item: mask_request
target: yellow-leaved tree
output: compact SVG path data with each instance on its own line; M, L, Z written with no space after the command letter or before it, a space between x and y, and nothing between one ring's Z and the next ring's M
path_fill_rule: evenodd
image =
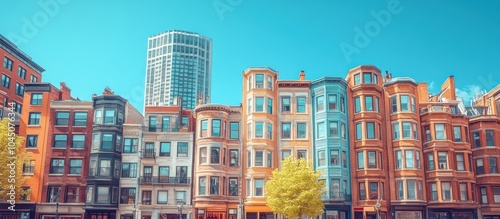
M313 169L312 163L308 163L304 158L296 159L290 156L284 160L283 159L281 170L277 169L273 171L272 176L265 186L266 196L266 202L273 212L277 214L281 214L289 218L302 218L302 216L315 217L322 214L324 206L320 196L327 192L323 181L319 181L321 174Z
M15 128L12 120L11 122L7 116L0 121L0 187L1 191L0 194L0 200L3 200L11 202L18 202L22 192L21 188L26 178L23 174L23 165L30 155L22 148L22 143L24 142L24 138L17 135L14 133ZM9 115L5 111L4 116Z

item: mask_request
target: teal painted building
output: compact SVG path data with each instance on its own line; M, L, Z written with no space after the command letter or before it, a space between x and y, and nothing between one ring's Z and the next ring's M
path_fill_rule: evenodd
M324 180L328 192L322 197L325 207L325 211L321 218L326 219L344 219L351 218L351 186L349 134L347 102L347 83L343 78L337 77L325 77L312 81L311 85L313 133L313 157L315 169L323 172L322 180Z

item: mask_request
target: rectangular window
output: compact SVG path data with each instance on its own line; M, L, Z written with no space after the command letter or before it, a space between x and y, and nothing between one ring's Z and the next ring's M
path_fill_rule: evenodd
M397 96L393 96L390 98L391 106L391 113L397 113L398 111Z
M51 186L49 185L47 190L47 202L56 203L56 202L60 202L60 198L62 194L61 193L61 187L59 186Z
M63 126L67 126L69 123L69 119L70 113L68 112L57 112L56 115L56 125Z
M429 153L428 156L428 166L429 170L434 170L435 168L434 159L434 155L433 153Z
M410 150L405 150L405 164L406 168L414 168L414 157L413 155L414 151Z
M413 125L413 138L417 140L418 140L418 127L416 123L411 124Z
M31 99L30 104L33 105L42 105L42 99L43 95L40 93L34 93L31 95Z
M478 131L474 131L476 132L472 132L473 141L474 145L474 149L475 148L481 147L481 144L480 135Z
M341 96L340 99L340 108L341 112L343 112L344 114L345 110L345 101L343 96Z
M230 122L230 138L233 139L239 139L239 123L237 122Z
M354 85L357 85L361 83L360 78L360 74L355 74L354 77Z
M319 152L318 150L318 166L324 166L326 165L325 152L324 150L320 150Z
M114 110L105 110L104 113L104 124L114 124L115 122L115 117L116 111ZM155 130L153 131L156 131L156 118L154 119L155 121Z
M263 184L264 186L263 181L265 180L261 179L255 179L255 186L254 188L255 194L253 195L258 196L263 196Z
M264 123L262 122L255 122L255 138L261 138L265 137L263 135L263 127Z
M206 195L206 177L199 177L199 189L198 194L201 195Z
M483 158L480 158L476 159L476 174L479 175L484 174Z
M69 174L72 174L81 175L82 171L82 159L70 159L69 172Z
M165 116L163 117L162 118L162 132L169 132L174 131L172 126L172 128L171 129L170 121L170 117L166 116Z
M271 98L267 98L267 113L272 114L273 114L273 100Z
M10 79L12 79L4 74L2 74L2 86L8 89L10 88Z
M499 202L500 204L500 187L493 187L494 203L498 204Z
M247 113L250 114L252 113L252 99L248 99Z
M401 169L402 167L402 151L399 150L395 152L396 154L396 169Z
M261 150L256 150L255 153L255 166L257 166L262 167L263 165L263 151Z
M256 97L255 100L256 104L255 102L255 112L263 112L264 110L264 98L262 97Z
M431 126L428 125L424 126L425 138L426 136L425 142L432 141L431 133L430 131L430 127Z
M290 112L290 97L281 97L281 112Z
M324 128L325 123L323 122L319 122L317 125L317 136L318 140L320 138L325 138L325 126Z
M120 194L120 204L135 204L136 190L136 188L121 188Z
M108 159L102 159L100 160L99 169L99 176L110 176L111 172L111 161Z
M448 169L448 163L447 156L447 152L438 152L438 157L439 169Z
M357 153L358 163L358 169L364 169L364 154L363 152L359 152Z
M402 123L403 133L402 131L403 135L403 138L409 138L413 137L411 135L411 123L409 122L404 122Z
M329 124L329 137L338 137L338 122L334 121L330 121Z
M298 122L297 125L297 138L303 139L306 138L306 123L300 122Z
M137 163L122 163L122 178L136 178L137 176Z
M328 110L332 111L335 110L336 112L337 108L337 95L333 94L329 94L331 95L328 95Z
M414 112L416 112L416 102L415 97L411 97L411 102L412 112L416 113Z
M272 152L269 152L268 150L267 155L267 167L272 167L273 163L272 162Z
M102 109L96 109L94 113L94 123L97 124L102 124Z
M380 112L379 99L378 97L375 97L375 110L376 112Z
M357 123L355 126L356 128L355 127L356 135L356 140L361 140L362 138L362 128L361 123Z
M316 103L316 110L317 108L316 112L320 112L324 111L324 104L325 106L324 100L324 96L322 95L320 96L319 96L315 99L317 100Z
M305 113L306 111L306 97L297 97L297 113Z
M264 88L264 75L262 74L256 74L255 77L255 87L260 89Z
M355 97L354 99L355 109L355 113L359 113L361 111L360 98L361 97Z
M431 183L431 199L432 201L436 201L438 200L438 196L437 185L436 183Z
M41 116L40 112L30 112L29 114L29 118L28 125L39 125L40 123L40 114Z
M282 139L290 139L291 137L291 123L288 122L284 123L286 122L282 123L282 131L281 129L282 135Z
M461 183L459 184L460 194L460 200L463 201L467 201L468 199L468 195L467 184L465 183Z
M16 95L18 95L22 97L24 96L24 92L25 88L24 85L21 84L16 82L16 87L15 91Z
M445 140L445 131L444 124L436 124L434 125L435 131L435 139L438 140Z
M217 119L213 119L215 120L212 120L212 137L220 137L221 135L221 120Z
M63 174L64 172L64 159L53 158L52 160L51 158L50 170L49 174Z
M495 146L494 134L494 130L487 130L485 131L486 135L486 146Z
M113 134L102 134L101 149L102 150L111 150L113 147Z
M160 145L160 149L159 156L164 156L169 157L171 152L171 143L169 142L161 142Z
M230 159L229 166L239 166L239 150L237 149L230 149L229 151L230 155Z
M454 136L454 141L456 142L460 142L462 141L461 126L453 126Z
M97 186L97 200L95 200L99 203L109 203L110 201L110 190L109 186Z
M404 200L405 199L404 196L404 181L402 180L397 180L397 184L398 198L396 199L400 200Z
M347 158L346 151L342 151L342 155L343 167L347 167Z
M200 149L200 156L199 154L200 158L199 158L200 160L200 164L207 163L207 148L205 147L201 148Z
M281 155L282 153L282 160L283 160L291 155L291 151L289 150L282 150Z
M330 165L335 166L339 166L339 151L337 150L330 150Z
M158 191L157 202L157 204L167 204L168 200L168 191Z
M456 153L457 170L459 171L463 171L465 170L464 159L464 154L462 153Z
M27 135L26 146L28 148L36 148L38 143L38 135Z
M38 78L34 75L30 75L30 82L38 82Z
M56 148L66 148L67 142L67 135L65 134L55 134L54 137L54 143L53 147Z
M206 120L202 120L201 123L201 136L199 137L207 137L208 135L208 121Z
M25 186L21 187L21 189L20 200L25 201L30 201L31 199L31 187L23 187Z
M366 134L367 139L375 139L375 124L372 122L367 122L366 125Z
M3 66L10 71L12 71L13 63L13 61L9 58L6 56L4 58Z
M267 85L269 90L272 90L273 86L272 77L271 76L267 76Z
M344 139L346 139L346 127L345 123L341 123L341 137Z
M371 182L369 183L370 195L370 200L378 200L378 183L376 182Z
M124 141L123 149L123 153L136 153L137 151L138 143L138 139L136 138L125 138Z
M273 140L272 139L273 133L272 124L273 123L267 123L267 139Z
M397 122L398 123L393 123L393 134L394 140L398 140L400 137L400 132L399 123Z
M409 111L409 96L405 95L401 95L400 98L400 107L402 112Z
M219 164L220 160L219 162L220 148L218 147L211 147L211 164Z
M486 187L480 187L481 199L481 204L488 204L488 200L487 195Z
M443 182L441 183L442 195L442 200L445 201L451 201L451 183L447 182Z
M365 96L365 110L368 111L374 111L373 104L373 97L371 96Z
M148 191L143 190L142 195L142 201L141 201L143 205L151 205L152 195L152 191L148 190Z
M498 173L497 162L497 158L495 157L489 157L489 172L490 174L494 173Z
M371 84L372 82L372 74L369 72L364 72L363 75L363 82L367 84Z
M305 150L297 150L297 158L299 159L303 159L301 158L306 159L307 159L307 151Z
M229 178L229 196L238 196L238 189L239 187L238 182L238 178Z
M373 151L369 151L368 154L368 168L377 168L376 154L377 153Z
M72 144L71 148L74 148L83 149L85 145L85 135L81 134L74 134L72 137Z
M359 183L359 199L362 200L366 200L366 189L365 184L366 183L363 182Z
M407 180L407 189L408 199L411 200L416 200L416 180Z
M219 177L215 176L211 176L210 179L210 195L218 195L219 193Z
M36 161L34 160L26 160L23 165L23 174L34 174L34 170Z

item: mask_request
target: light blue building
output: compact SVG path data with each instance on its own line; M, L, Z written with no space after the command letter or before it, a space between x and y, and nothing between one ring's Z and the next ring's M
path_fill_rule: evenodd
M347 83L343 78L337 77L325 77L312 81L311 87L313 124L313 157L315 169L323 171L323 176L321 180L324 180L327 188L327 194L323 196L323 200L325 207L325 212L322 217L325 219L337 218L342 219L351 218L351 185L350 160L348 124L347 95Z

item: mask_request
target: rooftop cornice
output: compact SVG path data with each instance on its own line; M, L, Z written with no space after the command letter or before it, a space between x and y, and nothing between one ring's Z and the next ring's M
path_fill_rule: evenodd
M4 49L9 52L18 59L22 61L26 64L31 68L41 75L45 70L44 68L43 68L32 60L29 56L22 51L12 42L0 34L0 47Z

